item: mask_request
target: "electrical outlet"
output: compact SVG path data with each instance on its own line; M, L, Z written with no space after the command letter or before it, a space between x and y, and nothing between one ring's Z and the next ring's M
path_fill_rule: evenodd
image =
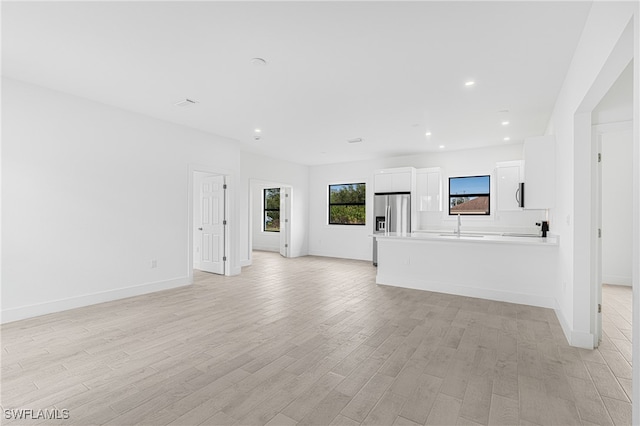
M151 260L151 268L154 269L152 268L157 268L157 261L158 260L155 259Z

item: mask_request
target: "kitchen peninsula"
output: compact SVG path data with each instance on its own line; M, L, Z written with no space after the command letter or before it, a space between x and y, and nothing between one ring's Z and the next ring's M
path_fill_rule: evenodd
M426 232L422 233L385 233L376 235L378 250L378 267L376 282L380 284L530 305L556 309L556 300L559 293L557 273L558 238L552 235L546 238L493 233L482 234L464 233Z

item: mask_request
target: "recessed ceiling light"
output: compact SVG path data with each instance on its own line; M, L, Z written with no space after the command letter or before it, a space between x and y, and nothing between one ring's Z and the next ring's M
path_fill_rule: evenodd
M506 126L510 124L510 122L509 121L505 120L500 123L504 126Z
M265 66L267 65L267 61L265 59L257 57L251 59L251 63L255 66Z
M431 132L429 131L425 133L425 136L428 136L426 137L431 136Z
M506 137L505 136L504 141L509 141L510 139L510 137Z
M475 81L468 80L470 81L466 81L465 84L464 82L465 86L469 87L475 85Z
M175 103L174 105L177 106L182 107L195 105L198 102L187 98L183 100Z
M253 131L256 133L261 133L261 129L257 128Z
M441 149L444 149L445 147L445 145L439 145L440 150Z

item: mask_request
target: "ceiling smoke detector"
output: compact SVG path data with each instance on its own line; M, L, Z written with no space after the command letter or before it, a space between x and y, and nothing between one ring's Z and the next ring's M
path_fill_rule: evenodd
M187 98L174 104L175 106L182 107L195 105L198 102Z

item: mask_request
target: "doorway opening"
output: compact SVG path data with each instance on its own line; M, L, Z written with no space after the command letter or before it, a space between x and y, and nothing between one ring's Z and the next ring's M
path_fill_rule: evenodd
M595 178L593 187L595 203L594 215L596 231L593 242L595 282L595 300L596 308L594 336L594 347L602 344L614 350L619 348L611 343L625 346L621 351L625 352L631 347L631 317L626 318L622 295L627 294L631 299L632 293L610 286L632 286L633 218L633 75L634 61L631 60L591 112L592 130L592 146ZM615 294L619 297L605 300L606 295ZM628 331L628 342L624 334ZM605 312L609 308L614 312ZM603 285L607 286L603 292Z
M613 376L624 390L630 400L632 399L632 344L633 322L632 267L633 239L631 230L633 226L632 185L632 172L633 130L632 121L593 125L593 132L599 156L596 169L596 220L598 228L598 239L595 246L596 252L596 299L598 306L595 331L598 349L611 371ZM594 111L594 122L597 122L596 115Z
M597 302L603 308L599 309L596 332L599 344L607 335L615 334L616 338L624 337L619 330L625 330L625 322L630 322L632 318L624 319L614 312L606 313L608 307L615 311L625 309L619 304L625 301L621 298L625 293L631 298L631 292L609 287L603 292L603 285L614 286L626 286L630 290L632 283L632 260L633 242L631 230L633 226L632 185L633 132L632 121L625 121L615 123L594 125L593 129L598 154L596 192L596 217L599 238L596 244L597 254L596 258ZM617 294L615 300L620 303L612 304L613 300L606 300L605 296L610 294ZM627 328L631 330L631 323ZM603 318L609 318L608 322Z
M254 179L250 179L250 185L249 220L250 224L249 243L249 255L253 250L278 252L284 257L293 257L293 253L291 241L293 192L292 186L279 182Z

